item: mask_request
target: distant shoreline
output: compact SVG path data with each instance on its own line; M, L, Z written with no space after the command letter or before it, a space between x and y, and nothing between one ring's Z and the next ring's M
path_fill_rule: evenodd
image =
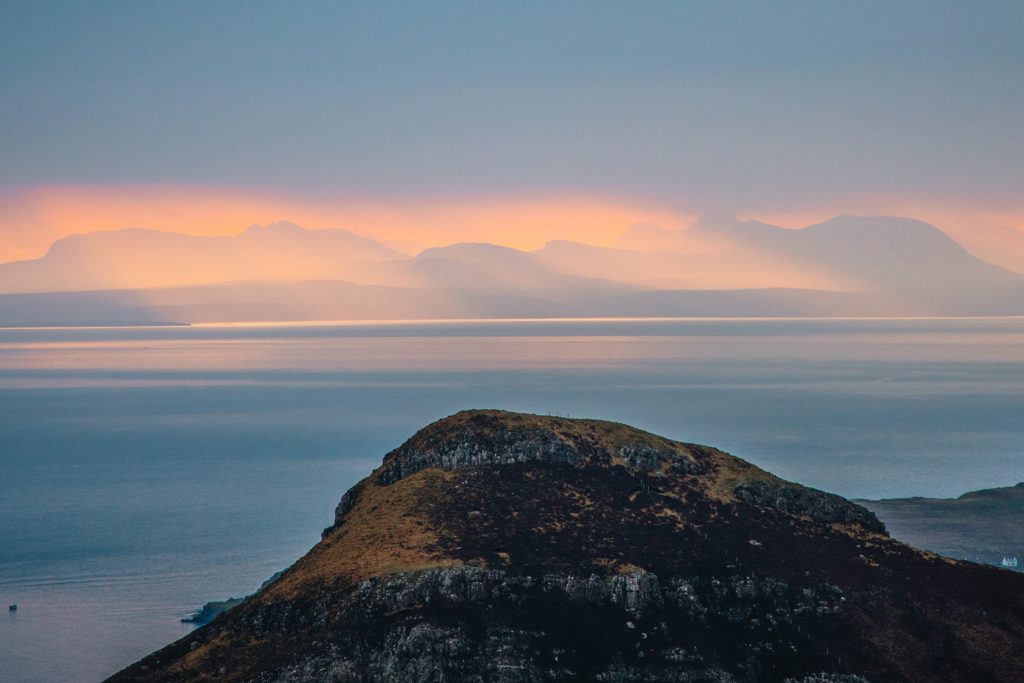
M68 329L162 327L194 327L199 328L222 327L277 327L409 325L547 323L632 323L655 322L838 322L931 321L1013 320L1024 319L1024 315L928 316L781 316L654 316L624 317L620 316L580 317L569 316L533 317L438 318L309 320L221 321L184 322L178 321L100 321L78 322L30 322L20 323L0 322L0 329Z
M46 322L6 323L0 322L0 329L74 329L152 327L191 327L193 323L170 321L144 321L136 322L128 321L104 322Z

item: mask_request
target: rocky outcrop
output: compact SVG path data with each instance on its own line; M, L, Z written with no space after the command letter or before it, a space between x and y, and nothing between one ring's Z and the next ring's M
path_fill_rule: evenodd
M444 421L427 427L418 435L387 455L377 480L384 485L393 483L427 468L452 470L489 465L504 465L530 463L557 464L578 467L590 464L606 466L618 463L635 472L660 472L667 468L679 473L694 474L705 470L706 466L686 447L655 436L638 433L609 448L607 443L601 443L594 434L578 430L554 430L536 420L510 424L506 418L482 411L469 416L456 429ZM548 422L557 422L558 418L549 418Z
M747 502L773 508L789 514L805 516L820 523L857 524L868 530L883 534L886 533L885 527L872 512L862 506L836 495L800 486L795 486L779 481L753 480L738 485L734 491L737 498Z
M595 458L606 459L608 454L597 452L587 453L575 448L564 439L552 434L530 430L516 430L501 434L483 443L475 439L472 432L464 432L431 449L401 448L391 454L379 477L379 481L384 484L391 484L427 468L437 468L453 470L476 466L527 463L561 464L575 466L591 461Z
M555 609L573 616L587 615L628 643L629 658L615 658L584 670L587 681L659 681L734 680L737 668L755 676L767 651L782 652L805 645L813 629L825 619L838 620L847 605L842 591L833 585L799 590L773 579L678 577L664 578L642 571L617 576L549 574L536 577L512 575L504 571L456 566L375 578L361 582L342 606L327 601L298 615L286 605L269 605L253 613L248 627L256 637L280 636L312 627L328 632L341 622L358 632L366 625L388 624L384 633L375 634L372 646L357 637L265 675L259 680L276 681L338 680L367 681L457 680L462 681L539 681L578 680L583 674L577 643L531 617ZM721 622L745 626L745 641L735 644L745 654L725 666L701 638L674 635L718 628ZM464 621L449 617L466 612L499 612L504 618ZM310 624L308 615L318 614L318 620ZM846 679L811 678L815 681Z

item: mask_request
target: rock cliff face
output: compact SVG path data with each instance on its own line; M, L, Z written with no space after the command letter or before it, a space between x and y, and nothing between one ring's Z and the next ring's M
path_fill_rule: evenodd
M215 621L114 676L113 681L505 681L772 681L800 683L859 683L865 681L1024 681L1024 576L923 554L891 539L873 513L842 498L789 483L716 449L672 441L614 423L469 410L428 426L386 457L381 467L345 494L322 541L277 580Z

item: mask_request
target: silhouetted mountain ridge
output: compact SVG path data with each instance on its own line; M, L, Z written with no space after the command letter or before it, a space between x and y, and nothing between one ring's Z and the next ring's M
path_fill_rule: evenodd
M208 284L244 280L350 279L364 276L384 262L408 258L373 240L339 229L309 230L292 223L281 222L265 226L252 226L236 236L218 237L197 236L137 228L73 235L55 242L44 256L38 259L0 264L0 292L13 293L129 289Z
M978 260L935 227L911 219L842 216L798 231L724 217L705 217L684 231L664 231L652 226L640 228L640 238L672 243L658 248L612 248L555 240L538 250L526 251L485 243L462 243L428 249L411 258L397 253L377 242L342 230L307 230L292 223L254 226L235 237L200 237L135 229L70 237L55 244L43 259L0 264L0 324L62 319L61 309L75 308L82 321L179 319L185 322L363 319L395 319L412 317L685 316L826 316L1004 315L1024 313L1024 277ZM217 287L223 288L216 307L206 305Z

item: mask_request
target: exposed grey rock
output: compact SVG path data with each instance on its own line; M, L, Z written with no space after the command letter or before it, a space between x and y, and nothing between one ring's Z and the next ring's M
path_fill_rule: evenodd
M357 484L349 489L342 497L335 509L335 525L339 525L345 515L354 505L362 488L362 484ZM325 536L332 528L329 527L323 531Z
M863 507L837 495L787 483L761 480L753 480L742 483L735 488L735 494L740 500L759 505L774 508L785 513L809 517L816 521L826 523L849 523L858 524L866 529L880 533L886 533L885 527L872 512Z
M450 470L483 465L504 465L531 462L539 462L572 465L582 464L585 456L565 440L551 433L534 430L518 430L501 434L492 441L481 443L477 435L467 431L461 437L447 440L440 447L428 450L419 450L414 448L400 449L390 454L380 478L381 483L390 484L424 469L435 467ZM599 452L606 460L607 454Z
M644 648L651 635L667 636L659 616L668 610L687 615L694 625L713 622L750 623L750 627L789 632L805 618L837 617L845 607L842 591L832 586L796 590L780 581L737 576L711 580L682 577L662 578L644 571L608 576L548 573L538 577L508 574L504 571L463 566L452 566L380 577L358 583L346 604L332 604L328 599L315 608L297 612L286 603L268 605L249 625L255 633L273 631L282 635L314 625L329 630L332 623L376 623L386 615L411 614L431 605L448 610L471 604L478 613L492 609L501 614L520 606L561 603L593 605L622 612L618 622L630 635L645 666L617 663L595 677L595 681L719 681L752 680L752 675L738 678L705 657L696 644ZM484 625L482 632L472 632L465 622L448 623L413 617L397 620L372 648L354 642L345 647L333 644L262 679L279 683L334 681L499 681L510 683L569 680L579 675L565 664L564 653L540 651L550 647L551 636L543 630L515 628L497 623ZM862 683L866 679L823 674L800 683ZM751 642L751 656L759 646Z
M454 470L481 465L507 465L533 462L577 466L588 464L610 465L614 461L608 451L582 439L571 441L551 431L528 427L504 430L488 439L481 439L479 432L468 429L449 435L441 442L425 447L407 444L388 454L378 480L384 484L393 483L427 468ZM629 471L645 473L658 473L665 465L678 474L694 474L707 470L706 463L687 457L668 444L660 445L642 441L621 445L617 454Z

